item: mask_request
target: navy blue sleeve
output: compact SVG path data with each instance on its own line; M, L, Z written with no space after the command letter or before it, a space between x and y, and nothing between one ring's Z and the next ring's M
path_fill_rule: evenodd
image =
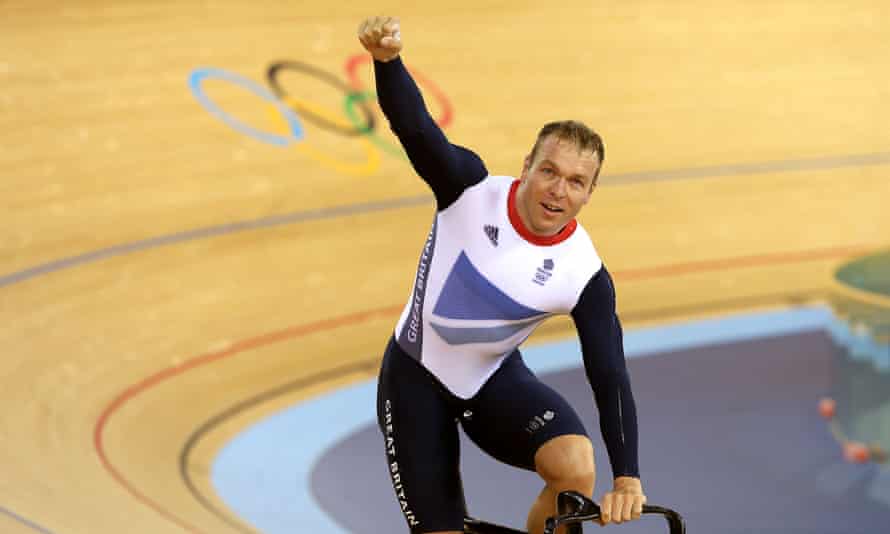
M591 278L571 314L577 328L581 344L586 374L593 391L600 418L600 428L610 460L613 477L626 476L639 477L638 454L638 433L635 402L632 395L629 377L624 356L622 328L616 312L615 288L611 277L604 265L599 272Z
M438 209L443 210L453 203L465 189L478 183L489 174L479 156L470 150L450 143L428 112L419 90L400 58L385 63L374 60L375 78L378 100L392 130L399 139L417 173L431 188L437 201Z

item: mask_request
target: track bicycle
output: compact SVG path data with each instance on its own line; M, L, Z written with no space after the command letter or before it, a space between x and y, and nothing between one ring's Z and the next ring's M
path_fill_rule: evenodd
M554 534L556 528L563 525L567 525L566 534L582 534L582 523L588 521L597 521L600 517L600 509L598 505L580 493L573 491L566 491L559 494L557 501L557 515L546 520L544 534ZM469 517L464 520L464 534L527 534L526 532ZM667 508L647 504L642 507L642 514L655 514L664 516L668 524L670 534L685 534L685 522L679 513Z

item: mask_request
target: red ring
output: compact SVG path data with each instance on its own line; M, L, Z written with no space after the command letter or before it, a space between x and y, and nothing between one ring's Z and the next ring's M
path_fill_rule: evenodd
M409 67L406 66L414 78L416 78L420 85L425 86L437 100L441 109L441 116L434 121L443 129L448 127L451 123L453 119L453 108L448 98L443 91L427 78ZM346 59L345 70L350 83L355 91L364 91L365 89L357 76L357 69L359 65L370 61L371 56L367 54L356 54Z

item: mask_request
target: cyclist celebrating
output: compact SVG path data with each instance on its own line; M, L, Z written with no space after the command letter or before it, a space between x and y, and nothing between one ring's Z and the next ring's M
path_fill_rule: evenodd
M519 179L490 175L478 154L448 141L427 110L417 86L401 61L402 44L399 20L387 16L365 19L358 31L359 40L372 55L379 103L419 176L431 187L438 205L435 217L420 258L413 289L386 349L378 383L378 421L385 440L389 469L399 504L412 533L462 533L466 510L460 476L457 421L482 450L504 463L537 472L546 484L528 514L527 529L531 534L541 534L546 517L554 515L558 492L570 489L592 496L595 480L593 446L578 415L558 393L542 383L524 364L517 348L544 319L560 313L573 317L581 344L586 375L592 387L615 482L601 501L602 523L618 523L638 518L645 500L639 475L636 410L625 362L621 326L616 313L614 284L587 233L574 218L592 195L605 156L601 137L577 120L545 124L524 162Z

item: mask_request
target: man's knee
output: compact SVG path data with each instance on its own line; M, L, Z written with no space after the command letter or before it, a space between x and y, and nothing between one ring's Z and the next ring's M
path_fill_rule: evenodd
M549 486L565 486L574 489L592 491L595 478L595 467L592 443L586 436L578 435L563 435L550 440L540 447L535 456L535 466L536 470Z

